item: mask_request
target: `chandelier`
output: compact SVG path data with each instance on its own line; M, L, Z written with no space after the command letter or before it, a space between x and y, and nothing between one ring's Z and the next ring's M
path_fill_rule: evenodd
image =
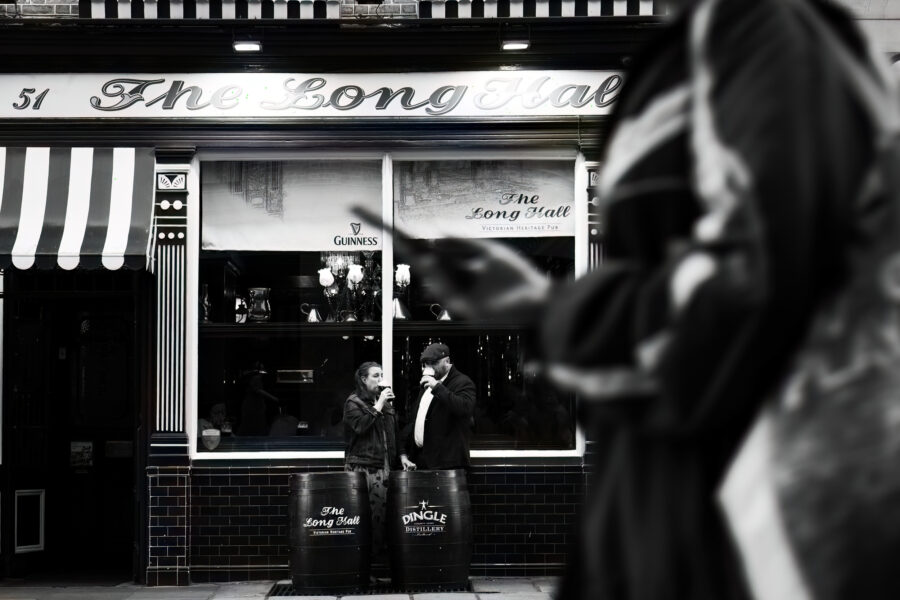
M321 261L323 266L318 270L320 286L330 311L325 321L336 322L371 321L380 320L381 306L381 270L380 261L375 261L375 251L360 251L358 252L323 252Z

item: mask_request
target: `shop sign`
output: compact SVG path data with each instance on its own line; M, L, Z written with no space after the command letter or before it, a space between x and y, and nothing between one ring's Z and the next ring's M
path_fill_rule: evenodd
M355 527L360 525L360 515L345 515L345 508L333 506L322 506L315 516L307 517L303 522L302 527L307 530L308 536L334 536L355 535Z
M435 506L430 506L428 500L422 500L415 506L405 507L408 511L400 517L404 528L404 533L418 537L430 537L439 534L443 534L447 525L447 521L448 515L440 510L443 507Z
M0 75L0 118L236 118L394 117L577 116L608 115L624 81L621 74L613 71L475 71L471 72L322 74L256 73L145 74L28 74Z
M574 165L568 161L540 161L508 160L504 161L400 161L394 162L395 180L394 214L397 227L413 237L427 239L450 237L483 238L574 236Z

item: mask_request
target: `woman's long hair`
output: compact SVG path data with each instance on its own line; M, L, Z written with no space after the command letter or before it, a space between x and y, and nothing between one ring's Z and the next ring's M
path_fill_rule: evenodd
M363 399L373 399L372 395L363 383L363 379L368 376L370 369L374 367L382 368L379 363L372 361L368 361L361 364L355 372L355 384L357 396Z

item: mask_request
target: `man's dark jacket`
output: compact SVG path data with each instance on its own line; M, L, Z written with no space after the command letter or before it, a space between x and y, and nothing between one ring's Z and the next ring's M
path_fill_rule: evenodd
M420 469L448 469L465 468L469 466L469 441L471 436L476 394L475 383L467 376L452 366L446 378L432 389L433 399L426 415L424 431L424 444L421 449L415 444L414 435L415 422L424 388L420 392L408 415L409 422L403 429L402 438L409 457Z

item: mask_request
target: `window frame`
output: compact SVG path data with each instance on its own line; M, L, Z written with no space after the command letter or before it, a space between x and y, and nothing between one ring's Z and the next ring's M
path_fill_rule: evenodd
M382 160L382 219L387 226L393 225L394 204L393 191L393 162L415 160L555 160L571 162L574 168L575 230L574 238L575 278L580 277L588 271L588 217L587 204L588 169L583 155L573 148L543 149L492 150L457 148L450 149L426 148L419 149L322 151L278 151L247 148L232 150L200 150L193 156L188 174L188 215L186 269L186 374L185 428L191 460L202 461L207 460L314 459L331 460L344 458L344 452L332 450L255 450L201 452L198 447L199 357L199 332L198 313L200 245L202 226L200 219L200 163L211 161L300 160ZM509 449L471 450L472 459L499 460L581 458L586 450L584 434L576 419L575 448L567 450L519 450ZM393 351L394 335L391 303L385 302L382 307L381 326L381 363L385 372L393 372ZM394 253L392 239L385 234L381 250L383 273L392 273L394 268ZM390 297L394 291L392 277L382 277L382 297ZM576 406L581 400L576 396Z

